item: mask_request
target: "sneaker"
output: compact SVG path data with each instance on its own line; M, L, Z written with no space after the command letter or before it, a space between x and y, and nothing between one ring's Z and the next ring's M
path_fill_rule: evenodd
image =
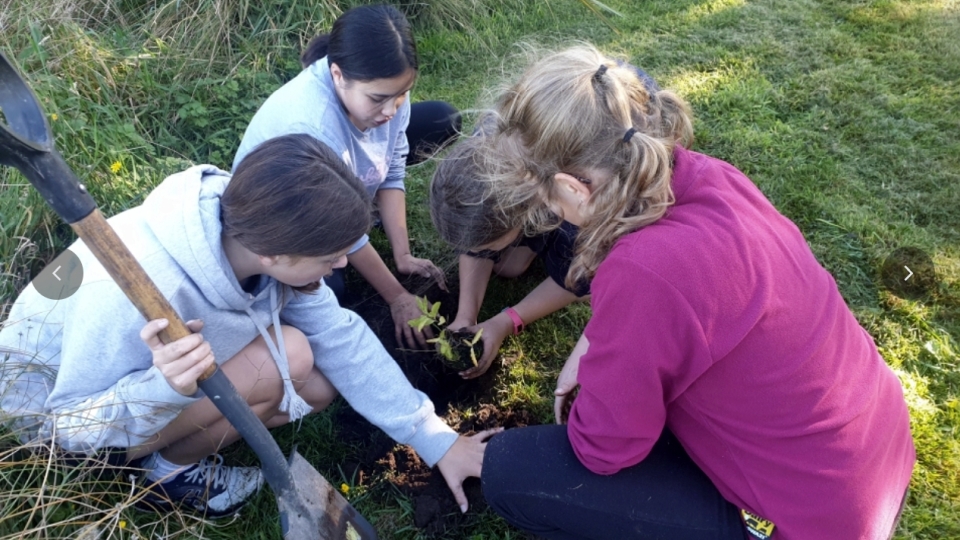
M146 493L135 505L140 509L159 513L177 508L186 508L194 510L210 518L224 517L233 514L243 506L250 496L256 493L262 485L264 480L259 467L224 467L222 455L215 454L185 469L168 479L158 482L144 478L144 482L148 487Z

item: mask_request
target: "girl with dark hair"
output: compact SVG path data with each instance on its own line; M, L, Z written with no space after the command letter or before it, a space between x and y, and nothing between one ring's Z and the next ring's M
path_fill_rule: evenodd
M559 375L554 399L558 425L514 429L492 437L484 456L482 486L487 501L508 522L544 538L801 539L888 539L893 535L916 459L908 412L900 382L845 303L832 276L817 261L796 225L779 213L750 180L729 163L690 150L694 127L688 104L671 91L649 91L624 69L591 46L576 46L546 56L529 67L496 106L498 129L479 150L490 191L504 215L520 215L526 230L545 232L565 220L580 227L567 284L590 278L592 316ZM572 399L567 420L562 413Z
M404 181L405 167L424 158L429 152L440 147L459 131L460 119L456 110L444 102L409 104L409 93L417 78L418 64L415 43L409 23L395 7L373 4L350 9L337 18L330 33L313 39L301 57L305 70L271 95L254 116L243 137L233 164L235 169L251 149L266 139L288 133L306 133L324 142L334 150L359 177L374 200L391 247L398 272L435 278L445 290L444 273L429 260L415 257L411 252L406 224ZM425 336L406 323L419 315L415 297L405 290L364 236L348 253L348 261L374 288L390 306L398 344L405 340L410 346L424 345ZM339 295L344 289L342 272L338 272L327 282Z
M565 281L572 257L577 228L565 222L556 230L528 236L524 232L521 220L500 211L487 183L482 180L486 173L484 164L477 161L476 151L485 143L482 135L476 134L457 143L439 163L432 179L430 189L431 218L442 239L459 251L459 301L456 315L448 327L452 330L467 328L474 333L482 329L483 353L475 366L460 373L466 379L479 377L490 368L506 336L519 334L525 326L578 300L588 298L590 284L584 281L568 288ZM491 275L512 279L522 276L537 257L542 258L548 277L517 304L504 309L494 316L478 324L478 317Z
M325 408L339 392L362 415L400 442L411 445L429 465L437 464L461 505L467 504L460 485L465 476L478 476L485 435L459 438L434 412L432 402L412 386L363 321L340 305L321 279L346 263L345 254L370 227L370 204L365 188L335 152L314 138L300 134L273 139L254 149L231 176L205 164L166 178L141 205L108 220L195 334L165 345L158 337L167 320L142 321L140 315L81 240L70 246L83 265L83 283L74 295L55 301L42 296L31 283L18 297L0 334L0 409L0 418L28 444L55 444L70 453L91 453L110 448L124 460L138 460L145 492L138 505L161 512L180 505L213 517L233 514L263 483L259 467L226 467L216 452L238 439L238 433L198 389L196 379L215 361L267 427L276 427Z

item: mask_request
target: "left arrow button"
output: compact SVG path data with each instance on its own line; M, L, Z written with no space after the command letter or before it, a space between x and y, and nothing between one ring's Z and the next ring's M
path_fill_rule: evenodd
M83 267L79 258L71 250L64 250L61 254L43 269L34 279L32 283L40 294L50 299L61 300L70 296L78 290L83 280Z

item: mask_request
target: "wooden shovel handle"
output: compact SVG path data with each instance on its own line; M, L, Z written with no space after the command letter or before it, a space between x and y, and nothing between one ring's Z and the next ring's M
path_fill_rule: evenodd
M112 228L106 221L98 208L87 216L70 225L132 302L147 321L164 318L170 323L159 335L162 342L169 343L192 333L171 305L162 294ZM217 365L213 364L197 380L204 381L217 371Z

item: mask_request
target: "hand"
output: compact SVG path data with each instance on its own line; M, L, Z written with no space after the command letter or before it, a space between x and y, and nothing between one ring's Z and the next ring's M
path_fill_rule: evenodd
M157 319L147 323L140 332L140 337L152 352L154 364L163 375L170 386L181 395L190 396L197 392L197 380L215 361L210 345L199 332L203 326L203 321L193 320L186 323L187 327L195 333L165 345L158 334L170 324L166 319Z
M579 387L577 379L579 364L582 353L578 353L576 348L564 365L558 377L557 386L554 393L555 397L554 411L557 425L566 423L567 418L572 401L576 394L575 390Z
M413 274L436 280L441 290L447 291L444 274L431 260L414 257L409 252L396 258L395 260L397 271L403 274Z
M405 343L412 348L427 348L426 339L433 339L433 333L429 326L424 327L423 331L419 332L408 324L408 322L421 316L416 297L406 291L394 299L390 304L391 314L395 324L395 336L398 346Z
M464 379L472 379L481 376L489 369L497 355L505 338L513 333L513 322L504 312L480 324L466 329L476 332L482 329L481 341L483 345L483 353L476 366L460 373Z
M463 329L465 330L471 327L476 325L476 321L472 321L464 319L458 317L448 324L447 329L451 331L455 331Z
M463 481L468 477L480 477L487 439L503 430L503 428L493 428L475 434L471 436L460 436L437 464L438 467L462 512L466 512L468 508L468 502L462 487Z

